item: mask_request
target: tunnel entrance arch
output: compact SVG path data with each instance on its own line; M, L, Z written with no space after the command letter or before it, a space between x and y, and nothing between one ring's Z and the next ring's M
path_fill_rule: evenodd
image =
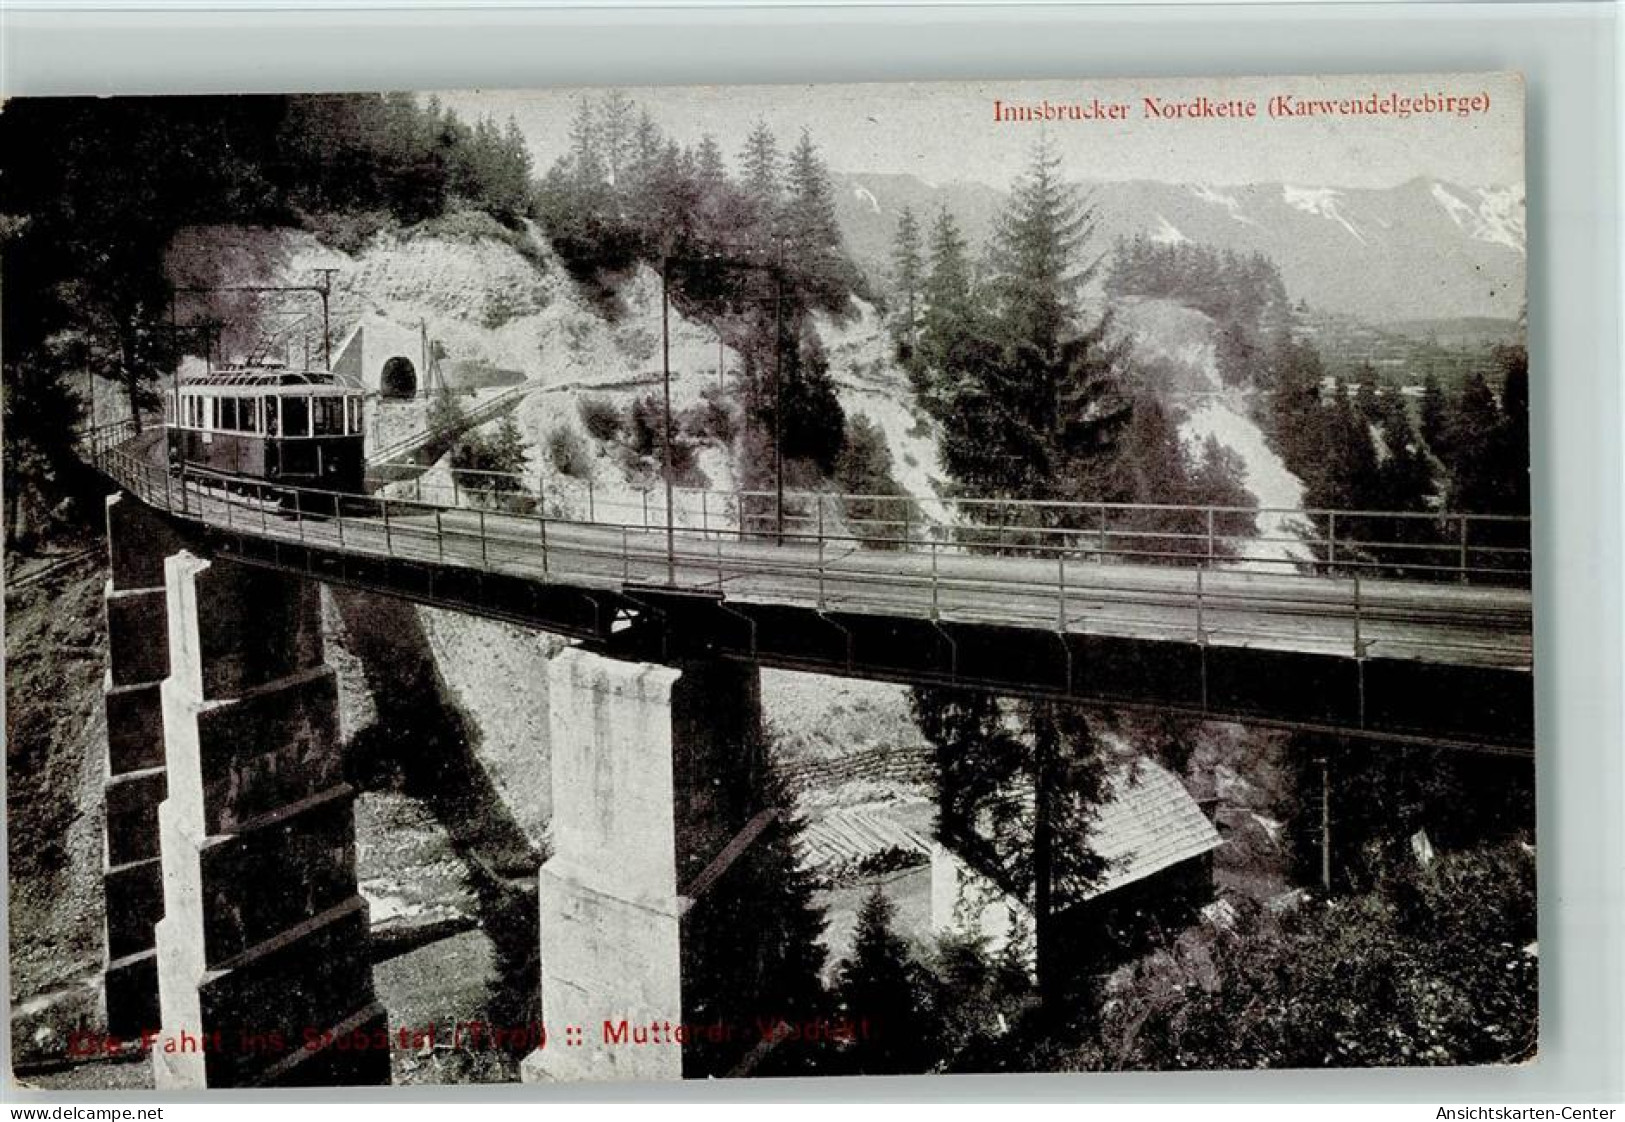
M398 399L415 397L417 393L417 374L413 364L407 357L397 356L387 360L382 369L380 377L380 395L385 399Z

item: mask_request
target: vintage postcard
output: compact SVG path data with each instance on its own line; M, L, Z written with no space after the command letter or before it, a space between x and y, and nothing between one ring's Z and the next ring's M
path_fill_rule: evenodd
M1538 1053L1523 82L1516 73L14 100L0 112L0 253L3 257L6 764L12 1080L28 1088L86 1090L1525 1063Z

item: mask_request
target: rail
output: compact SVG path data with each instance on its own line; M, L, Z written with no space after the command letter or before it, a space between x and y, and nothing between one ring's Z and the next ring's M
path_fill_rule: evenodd
M871 548L906 551L952 544L983 552L1213 568L1239 568L1528 586L1531 573L1530 520L1526 517L1467 513L964 498L932 500L952 516L949 520L928 518L918 498L901 495L788 491L782 520L787 536L798 538L854 538ZM590 522L654 530L666 527L664 489L651 487L628 499L624 489L599 488L591 477L526 475L452 468L445 483L374 464L367 475L370 487L396 486L413 500L460 507L470 504L524 511L543 505L550 481L555 493L569 491ZM775 492L675 487L672 506L674 525L704 532L741 526L778 537ZM1293 528L1290 534L1259 533L1260 522Z
M1374 644L1392 656L1475 665L1525 665L1529 656L1529 596L1518 588L1444 585L1371 578L1363 561L1339 559L1340 573L1312 561L1267 574L1226 568L1215 547L1240 535L1218 532L1219 520L1204 517L1194 550L1114 550L1113 542L1172 535L1129 529L1020 526L1021 536L1049 530L1036 540L961 541L941 532L942 526L888 540L886 550L840 521L823 519L826 495L786 522L784 536L737 518L673 527L670 539L656 506L637 523L546 517L542 512L448 505L414 497L285 487L196 469L173 470L114 425L90 434L88 453L98 468L144 503L190 520L280 543L421 564L452 565L583 587L657 586L816 609L902 615L923 619L1025 626L1063 632L1175 639L1367 657ZM1105 503L1001 505L1131 513L1148 508ZM694 491L750 503L766 493ZM1156 511L1244 513L1230 508L1168 507ZM1353 552L1353 540L1328 537L1328 543ZM1452 571L1465 577L1476 570L1464 562ZM1469 528L1479 516L1456 515ZM1182 564L1144 564L1146 557Z

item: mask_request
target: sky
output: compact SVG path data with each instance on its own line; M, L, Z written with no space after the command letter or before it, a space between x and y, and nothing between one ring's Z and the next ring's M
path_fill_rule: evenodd
M756 121L765 121L787 149L806 127L833 171L854 173L911 173L933 184L970 180L1005 187L1024 168L1041 129L1056 144L1069 177L1079 180L1154 180L1228 185L1272 183L1350 188L1394 186L1420 176L1468 187L1503 187L1523 184L1523 83L1516 74L1301 77L798 86L620 87L648 110L666 135L688 145L710 132L732 162ZM605 92L563 88L533 91L461 91L438 95L467 120L490 114L502 122L513 116L529 142L539 171L547 169L567 147L570 121L581 93ZM1271 118L1267 111L1273 97L1364 99L1391 94L1488 98L1483 112L1389 116ZM995 102L1031 104L1046 100L1058 105L1123 104L1127 119L1068 120L1044 124L995 120ZM1143 100L1188 104L1204 96L1211 105L1252 100L1258 115L1252 118L1147 119Z

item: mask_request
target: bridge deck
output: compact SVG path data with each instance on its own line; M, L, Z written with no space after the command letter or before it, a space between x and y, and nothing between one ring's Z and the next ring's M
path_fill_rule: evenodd
M790 538L780 544L728 530L677 529L668 556L667 531L454 508L407 500L301 493L292 510L230 493L199 478L174 479L163 464L163 447L149 436L122 445L103 465L145 500L184 519L258 537L357 556L454 566L581 588L669 587L722 596L727 602L1014 627L1070 634L1194 642L1215 646L1528 671L1532 659L1530 594L1521 588L1113 563L1063 557L994 556L931 543L928 550L878 551L849 540Z

